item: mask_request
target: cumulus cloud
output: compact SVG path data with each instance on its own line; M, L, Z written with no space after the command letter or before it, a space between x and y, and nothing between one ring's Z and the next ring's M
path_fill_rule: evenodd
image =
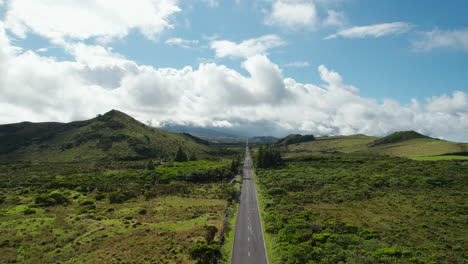
M109 49L98 45L70 44L66 49L75 59L63 62L28 50L22 51L12 46L0 23L0 117L0 123L25 121L68 121L90 118L114 108L124 111L138 119L155 125L168 122L230 129L252 135L265 135L272 134L278 136L293 132L329 135L362 133L372 135L383 135L396 130L416 129L421 132L434 136L456 135L460 138L468 136L468 93L459 90L449 95L434 96L423 102L415 100L405 106L394 100L379 101L361 96L357 88L347 83L339 73L323 65L317 67L322 84L305 84L284 76L280 67L274 63L264 54L250 53L241 63L247 74L243 74L226 66L210 63L201 63L197 68L185 67L181 69L169 68L156 68L135 63ZM105 79L99 79L104 73Z
M304 29L313 30L317 25L318 21L318 17L316 7L313 2L304 0L275 0L272 5L271 9L264 21L266 25L277 26L289 30L293 30Z
M192 48L192 46L197 44L200 42L197 40L188 40L180 38L170 38L166 40L165 43L169 45L173 45L180 46L180 47L188 49L188 48Z
M105 0L82 1L66 0L9 0L5 23L6 27L19 37L24 38L29 31L60 43L68 39L81 40L92 38L98 38L102 41L108 41L114 38L121 38L125 36L133 29L137 29L149 39L156 39L160 33L172 26L170 19L172 15L180 11L175 0L137 0L133 1L121 0L114 0L111 4Z
M395 22L391 23L387 23L362 26L357 26L342 30L334 34L328 36L324 39L332 39L340 37L347 38L361 38L374 37L376 38L391 35L396 35L404 33L409 31L413 27L412 24L403 22Z
M412 41L413 46L416 50L427 51L438 48L449 48L456 49L464 51L468 51L468 28L464 28L466 29L454 30L450 31L450 30L445 31L445 30L434 29L433 31L421 33L419 38Z
M269 49L285 45L287 43L276 35L265 35L258 38L249 39L238 43L226 40L216 40L211 42L211 48L215 50L216 56L221 58L224 57L240 57L247 58L256 55L265 55Z

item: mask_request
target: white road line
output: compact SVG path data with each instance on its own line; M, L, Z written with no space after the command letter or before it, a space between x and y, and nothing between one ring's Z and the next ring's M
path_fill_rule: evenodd
M250 258L250 251L248 251L248 255Z

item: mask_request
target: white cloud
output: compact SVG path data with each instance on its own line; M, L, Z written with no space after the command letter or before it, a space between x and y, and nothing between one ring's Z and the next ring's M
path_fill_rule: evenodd
M166 40L165 43L169 45L174 45L179 46L183 48L192 48L192 46L197 44L200 42L197 40L188 40L180 38L170 38Z
M156 39L163 30L173 27L170 21L171 16L180 11L175 0L137 0L133 1L121 0L114 0L111 4L105 0L82 1L68 0L9 0L5 23L6 27L23 39L29 31L60 43L70 38L76 40L84 40L95 37L103 41L107 41L113 38L121 38L127 35L131 29L137 29L149 39Z
M427 51L438 48L451 48L466 51L468 51L468 28L464 29L448 31L434 29L433 31L421 33L419 39L412 41L413 46L416 50Z
M324 39L332 39L340 37L347 38L359 38L374 37L376 38L391 35L396 35L404 33L409 31L413 27L412 24L403 22L395 22L389 23L377 24L365 26L357 26L342 30L334 34L328 36Z
M308 67L310 66L309 62L305 61L296 61L298 62L294 62L288 63L282 66L285 67L293 67L297 68L304 67Z
M333 26L342 27L347 24L347 20L344 12L340 12L333 10L327 10L327 16L323 23L324 26Z
M384 135L396 130L414 129L433 136L451 136L468 139L468 93L457 91L450 95L433 96L423 103L413 99L407 106L392 100L381 102L361 96L357 88L346 83L340 74L322 65L317 69L323 84L304 84L283 76L281 69L264 55L260 54L249 56L241 63L247 74L243 74L225 66L212 63L201 63L197 68L185 67L181 69L159 68L137 64L107 48L96 45L70 44L67 49L76 59L68 61L61 61L29 51L21 52L10 43L0 22L0 104L0 123L25 121L70 121L90 118L114 108L125 112L139 119L156 124L163 122L172 122L231 129L262 135L270 134L277 135L292 132L332 135L362 133L372 135Z
M265 19L265 24L273 26L277 26L289 30L296 30L301 29L314 30L318 22L317 11L314 3L306 0L274 0L271 11Z
M211 42L211 48L215 50L217 57L242 57L247 58L256 55L262 55L267 54L267 50L277 47L282 46L287 43L279 37L275 35L265 35L261 37L245 40L238 44L234 42L225 40L216 40Z

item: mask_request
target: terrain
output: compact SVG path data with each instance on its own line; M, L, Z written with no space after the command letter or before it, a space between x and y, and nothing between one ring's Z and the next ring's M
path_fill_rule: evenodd
M467 210L468 162L464 160L416 161L404 158L359 153L339 154L334 153L297 156L286 160L281 164L264 169L260 168L256 169L261 209L265 227L270 263L435 263L465 263L468 233Z
M276 142L278 138L270 136L259 136L249 137L238 135L234 131L231 133L222 132L214 129L187 125L164 124L157 128L161 130L177 133L186 133L206 140L211 142L215 144L224 144L228 143L235 144L239 144L245 143L247 138L252 143L261 143L272 144Z
M429 137L413 131L404 131L400 132L396 132L385 137L380 138L363 135L340 136L326 137L318 137L311 141L294 144L287 144L286 149L290 156L314 153L330 153L334 152L351 153L370 153L382 155L387 155L404 157L435 156L451 154L467 155L464 153L468 152L468 143L457 143Z
M14 124L0 125L0 159L2 163L16 161L55 162L86 162L102 160L140 160L150 158L169 160L174 156L179 146L189 153L194 153L201 158L207 158L211 155L219 154L219 149L209 146L208 142L187 134L177 134L159 130L143 124L116 109L92 119L67 123L35 123L25 122Z
M235 178L241 165L240 154L244 148L231 146L229 150L210 145L207 141L191 135L166 132L145 125L119 111L113 110L90 120L65 123L32 123L26 122L0 126L0 234L0 263L205 263L209 261L227 261L231 251L233 232L231 225L235 216L240 186L239 180Z

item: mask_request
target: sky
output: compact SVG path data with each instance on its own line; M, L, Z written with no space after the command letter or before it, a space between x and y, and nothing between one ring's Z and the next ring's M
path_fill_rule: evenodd
M149 125L160 126L169 123L204 127L251 136L284 136L290 133L313 134L317 136L362 134L384 136L396 131L414 130L434 137L468 143L468 0L378 0L112 0L0 0L0 124L28 121L37 122L53 121L64 122L88 119L113 109L118 109Z

